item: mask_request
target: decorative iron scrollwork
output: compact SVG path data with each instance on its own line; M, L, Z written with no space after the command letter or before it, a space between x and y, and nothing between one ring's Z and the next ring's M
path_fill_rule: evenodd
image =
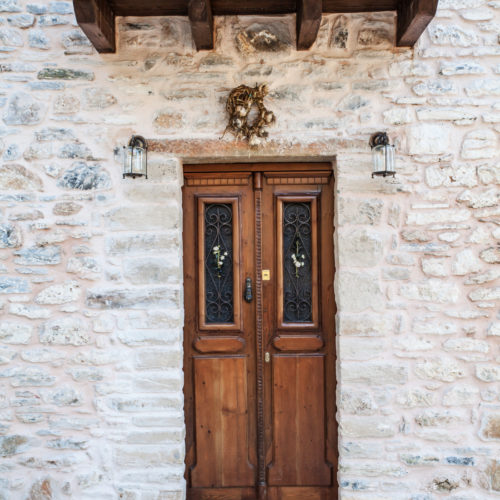
M283 206L283 297L283 318L285 322L304 323L312 321L312 238L311 215L311 203L305 202L285 202Z
M205 205L204 215L205 229L204 233L205 281L205 320L207 324L233 323L234 319L233 286L233 216L231 204L215 203Z

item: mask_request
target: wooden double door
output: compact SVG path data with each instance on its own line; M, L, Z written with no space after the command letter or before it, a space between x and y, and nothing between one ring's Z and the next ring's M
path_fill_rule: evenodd
M330 164L249 164L186 166L183 193L184 221L183 235L185 292L184 367L185 374L186 472L189 499L327 500L337 498L336 463L335 370L333 273L333 182Z

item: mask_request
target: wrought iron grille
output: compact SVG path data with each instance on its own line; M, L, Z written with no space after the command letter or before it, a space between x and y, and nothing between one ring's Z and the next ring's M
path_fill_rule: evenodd
M205 279L205 320L207 324L233 323L234 319L233 288L233 222L232 204L212 203L214 204L205 204L204 214L205 228L204 235Z
M312 257L311 203L305 202L285 202L283 208L283 298L284 302L283 307L284 312L283 316L285 322L312 322L312 271L311 267Z

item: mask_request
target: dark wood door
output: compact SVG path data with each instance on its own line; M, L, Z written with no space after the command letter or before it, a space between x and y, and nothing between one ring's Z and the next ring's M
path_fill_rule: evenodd
M327 500L337 498L336 468L335 377L333 269L333 182L330 164L269 164L189 166L185 168L185 184L183 188L185 308L184 349L186 440L186 475L189 499Z

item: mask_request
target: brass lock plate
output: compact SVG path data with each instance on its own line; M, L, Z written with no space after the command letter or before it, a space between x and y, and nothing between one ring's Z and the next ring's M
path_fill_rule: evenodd
M262 270L262 280L265 281L269 281L270 279L270 270Z

